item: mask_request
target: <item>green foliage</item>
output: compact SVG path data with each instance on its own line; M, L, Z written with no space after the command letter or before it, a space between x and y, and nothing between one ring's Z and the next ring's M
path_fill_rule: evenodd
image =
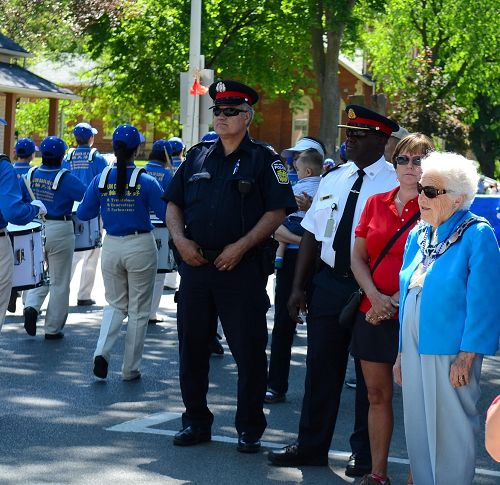
M492 0L404 0L388 0L385 14L377 16L372 22L366 40L372 63L373 74L378 82L395 102L393 104L395 115L410 128L419 129L429 134L444 137L449 147L464 151L468 144L467 125L475 121L478 115L477 97L483 94L490 96L492 101L498 103L499 92L498 83L500 72L498 37L498 3Z
M16 109L16 130L20 138L21 137L32 137L36 135L43 137L47 136L49 112L49 99L38 99L30 102L25 101L23 102L18 101Z

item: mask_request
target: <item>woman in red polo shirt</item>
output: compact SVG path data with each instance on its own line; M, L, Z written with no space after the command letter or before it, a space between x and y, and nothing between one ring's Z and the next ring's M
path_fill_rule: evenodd
M434 148L432 141L423 134L416 133L403 138L396 147L392 160L400 185L389 192L374 195L368 199L356 231L356 237L351 262L353 273L364 293L353 331L351 350L353 356L360 359L370 401L369 418L369 431L372 460L372 473L365 476L361 483L365 485L390 483L387 477L387 461L393 426L392 395L392 368L397 356L399 333L398 309L399 293L399 272L402 265L404 247L409 232L417 222L419 212L417 185L421 175L420 160ZM380 254L394 235L406 225L406 229L396 240L374 271L372 269ZM406 224L413 218L411 225Z

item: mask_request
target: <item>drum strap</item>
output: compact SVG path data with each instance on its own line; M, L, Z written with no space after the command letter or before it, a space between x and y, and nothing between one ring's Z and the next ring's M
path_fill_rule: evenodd
M107 180L110 172L113 168L113 166L107 166L101 174L99 181L98 187L101 193L107 192ZM131 191L135 191L138 179L140 174L147 171L142 167L135 167L131 175L130 180L128 186Z
M97 152L97 148L91 148L88 155L88 161L91 162L93 161L93 158L96 152ZM74 148L70 148L68 151L67 156L67 160L68 162L72 161L72 158L74 153L76 149Z
M68 170L63 168L57 173L53 183L52 186L52 190L56 191L58 188L61 180L64 175L70 171Z

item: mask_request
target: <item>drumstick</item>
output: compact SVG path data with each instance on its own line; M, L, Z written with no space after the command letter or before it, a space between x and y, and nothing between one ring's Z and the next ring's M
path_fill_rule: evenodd
M33 202L36 198L35 195L32 190L29 183L28 182L27 178L23 176L23 179L28 192ZM43 215L41 215L39 216L42 221L45 222L45 216Z
M168 168L171 169L173 168L171 162L170 157L166 148L164 146L164 150L166 158L166 163Z

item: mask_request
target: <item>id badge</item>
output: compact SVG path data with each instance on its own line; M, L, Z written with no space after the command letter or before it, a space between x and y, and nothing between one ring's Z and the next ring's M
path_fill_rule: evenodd
M325 238L331 238L333 234L333 232L335 228L335 222L331 217L329 220L328 218L326 225L324 235Z

